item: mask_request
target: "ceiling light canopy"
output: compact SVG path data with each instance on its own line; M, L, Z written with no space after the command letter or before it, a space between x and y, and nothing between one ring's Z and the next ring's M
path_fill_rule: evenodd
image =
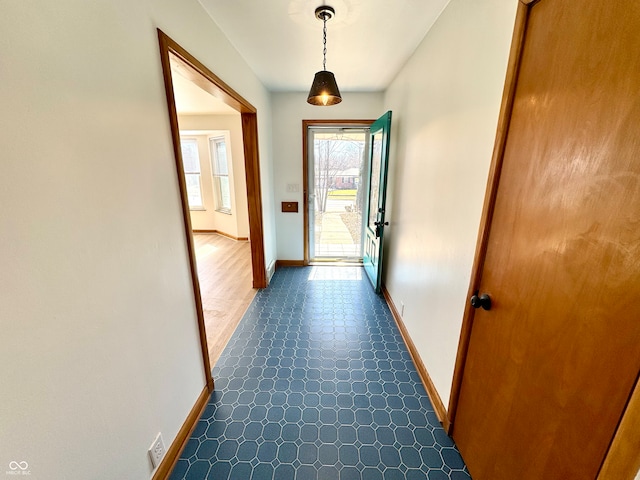
M326 70L326 54L327 50L326 45L326 22L335 15L335 10L329 6L321 6L316 8L315 12L315 16L319 19L323 21L323 70L316 73L308 96L307 102L312 105L325 106L334 105L341 102L342 98L333 73Z

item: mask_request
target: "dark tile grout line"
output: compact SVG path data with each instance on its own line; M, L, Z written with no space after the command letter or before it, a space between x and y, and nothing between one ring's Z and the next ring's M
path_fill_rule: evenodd
M441 427L385 301L373 292L360 267L284 267L276 272L269 287L258 292L213 370L216 388L171 476L171 480L394 480L398 479L469 480L470 476L454 444Z

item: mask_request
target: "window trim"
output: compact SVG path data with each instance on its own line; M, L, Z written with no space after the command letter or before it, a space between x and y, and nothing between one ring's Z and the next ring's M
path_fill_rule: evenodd
M231 168L229 144L228 139L228 135L216 135L208 137L209 149L211 165L211 171L214 194L214 208L216 212L228 215L232 215L233 207L231 188ZM218 157L217 154L217 144L223 143L226 151L225 161L227 174L218 174L216 166ZM220 179L226 176L229 186L229 207L223 205L221 186Z

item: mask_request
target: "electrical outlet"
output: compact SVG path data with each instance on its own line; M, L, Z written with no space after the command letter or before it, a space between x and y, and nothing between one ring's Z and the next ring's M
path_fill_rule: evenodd
M400 302L401 309L400 314L401 317L404 317L404 310L405 306L403 302Z
M157 468L165 454L165 448L162 437L161 433L158 434L148 451L148 453L154 468Z

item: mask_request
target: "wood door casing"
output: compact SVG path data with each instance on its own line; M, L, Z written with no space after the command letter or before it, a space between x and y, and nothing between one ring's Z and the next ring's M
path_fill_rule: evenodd
M453 434L474 479L595 479L637 378L640 362L640 159L640 34L640 7L635 3L612 0L606 2L543 0L530 7L511 115L479 288L493 297L493 310L475 312L453 428Z
M635 479L640 468L640 383L636 382L635 388L619 425L617 431L598 476L598 480L610 480Z
M171 64L173 60L180 67L181 72L188 79L241 114L249 222L252 265L253 288L266 288L267 284L263 231L261 183L256 109L210 70L176 42L159 29L157 29L161 61L175 161L182 213L183 224L194 297L194 305L197 317L205 379L209 391L213 391L214 387L206 337L206 330L194 246L185 179L183 173L183 167L178 119L174 96Z

